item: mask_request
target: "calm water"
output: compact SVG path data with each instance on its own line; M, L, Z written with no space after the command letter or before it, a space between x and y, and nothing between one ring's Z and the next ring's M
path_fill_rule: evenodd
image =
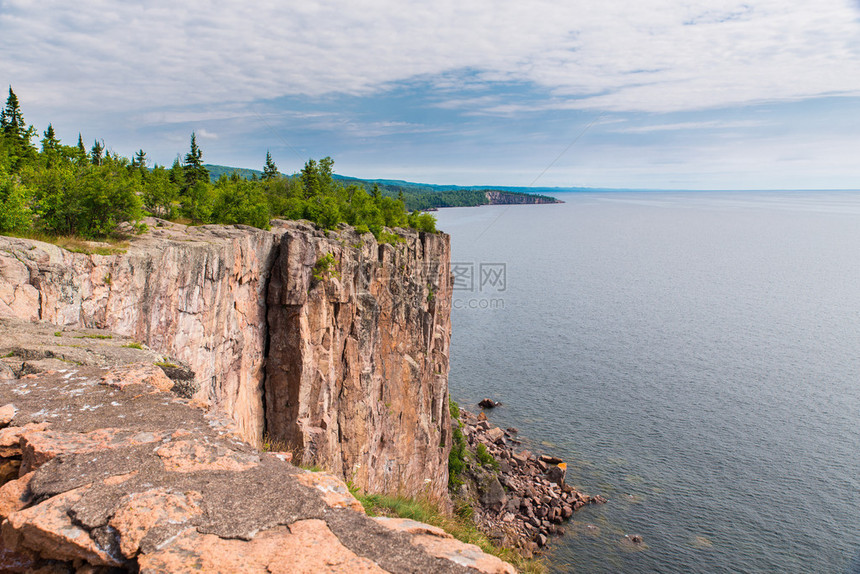
M860 193L612 192L558 194L565 205L464 208L439 211L439 227L451 234L459 288L455 293L450 385L453 398L469 406L488 395L506 404L490 415L497 424L517 427L541 448L569 460L568 481L590 493L606 495L609 504L580 511L550 556L557 572L736 572L853 573L860 548ZM642 534L646 548L633 551L620 542L625 534ZM505 263L503 291L499 265Z

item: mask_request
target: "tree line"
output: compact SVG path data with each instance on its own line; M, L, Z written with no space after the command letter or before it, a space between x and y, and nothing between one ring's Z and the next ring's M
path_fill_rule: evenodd
M38 131L25 122L18 99L11 88L0 117L0 233L64 235L98 238L110 235L121 222L138 222L147 215L194 224L212 223L244 224L267 229L272 218L307 219L323 229L333 229L341 223L352 225L361 233L370 232L379 239L392 241L393 237L384 228L407 227L435 233L435 218L427 213L407 210L402 199L384 196L376 185L370 190L355 184L345 185L333 180L333 159L309 160L298 174L286 175L280 173L271 155L267 152L261 179L247 180L234 173L211 183L195 133L191 134L189 150L181 161L178 156L172 166L150 165L142 148L130 160L107 149L103 140L95 140L88 150L80 133L76 145L64 145L56 136L53 126L49 124L37 146L32 142Z

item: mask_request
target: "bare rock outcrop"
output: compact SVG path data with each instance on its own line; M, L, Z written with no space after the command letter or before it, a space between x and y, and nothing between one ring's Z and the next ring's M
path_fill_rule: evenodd
M238 426L224 414L194 407L200 402L182 398L171 391L163 369L152 364L146 350L129 350L133 363L109 367L74 365L0 382L0 467L13 467L0 483L0 572L137 572L149 574L189 572L260 573L288 572L373 573L437 572L454 574L516 572L510 565L456 540L436 528L407 520L369 518L341 480L329 474L308 472L292 466L281 453L261 452L240 439ZM111 351L96 349L95 355L109 355ZM53 350L58 356L64 351L58 343Z
M270 438L296 450L303 462L328 468L370 492L392 492L444 497L447 489L447 458L450 422L447 385L451 286L448 236L400 230L397 244L378 244L368 233L362 236L348 230L328 234L293 225L282 234L279 256L273 268L268 301L270 345L266 387L267 428Z

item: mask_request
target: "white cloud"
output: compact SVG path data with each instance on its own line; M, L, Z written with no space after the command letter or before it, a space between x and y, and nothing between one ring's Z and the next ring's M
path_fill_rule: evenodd
M586 129L585 136L541 177L539 184L644 186L676 181L677 186L712 187L731 180L746 188L770 182L833 182L856 186L858 147L853 109L859 99L839 98L791 104L828 95L860 96L860 4L855 0L825 0L815 3L792 0L615 0L611 2L540 0L441 0L431 3L403 0L364 0L360 2L259 0L253 3L82 0L73 4L52 0L0 0L0 85L11 83L20 97L27 120L43 130L49 121L71 142L81 128L87 141L96 136L130 153L140 147L167 164L186 145L192 129L204 141L207 161L258 166L268 147L280 151L285 161L329 154L367 176L397 176L462 183L528 183ZM738 110L764 101L783 103ZM427 90L412 100L400 96Z
M770 122L759 120L735 120L731 121L717 120L707 120L701 121L681 122L630 127L626 127L610 130L619 133L645 133L671 131L692 131L723 129L743 129L761 127L769 124Z
M729 106L763 101L805 98L828 94L860 95L860 27L856 2L843 0L817 2L762 0L752 5L734 0L618 0L613 2L490 0L419 2L380 0L350 3L328 0L312 2L266 0L250 3L188 1L180 3L162 1L115 3L104 0L84 0L70 4L56 0L6 0L0 3L0 50L5 79L14 85L28 104L47 107L78 106L99 110L179 108L205 114L207 108L298 94L321 96L334 92L368 95L410 78L437 78L437 90L456 90L492 81L531 82L551 92L556 107L659 112ZM516 103L498 102L500 113L516 113Z

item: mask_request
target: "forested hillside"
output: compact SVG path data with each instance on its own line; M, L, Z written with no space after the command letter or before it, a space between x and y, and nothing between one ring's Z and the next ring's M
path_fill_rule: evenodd
M489 197L501 195L504 199L495 203L558 203L557 198L536 193L530 188L516 188L506 187L438 185L417 183L399 180L373 179L362 179L334 174L333 178L342 185L358 185L370 193L376 189L381 195L402 200L408 210L426 210L444 207L458 207L486 205L494 203ZM214 184L223 175L238 174L240 178L253 180L262 178L264 172L257 170L209 164L205 165ZM559 189L546 189L552 193Z
M213 183L203 161L203 154L192 132L188 152L169 167L149 164L145 151L140 149L131 160L112 152L103 141L96 139L88 149L79 133L76 145L64 145L56 136L52 124L47 126L38 145L33 142L38 133L34 126L26 124L19 101L11 88L0 118L0 232L54 236L106 237L122 222L137 222L146 215L193 223L241 223L267 229L272 218L307 219L326 229L332 229L342 222L354 226L361 232L371 232L379 239L393 241L396 236L384 231L385 227L411 227L425 231L435 231L435 219L432 215L406 209L403 201L356 184L346 185L333 179L333 159L309 160L298 175L290 176L280 174L270 154L266 157L261 177L249 180L234 174L223 174Z

